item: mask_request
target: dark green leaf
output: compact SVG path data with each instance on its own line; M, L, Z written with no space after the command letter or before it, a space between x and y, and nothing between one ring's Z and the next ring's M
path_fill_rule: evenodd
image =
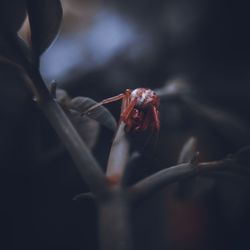
M99 132L99 124L97 123L98 122L87 117L82 117L79 112L74 110L69 110L71 111L66 111L70 119L74 125L76 129L86 144L89 148L93 148L93 147L95 144L96 143Z
M32 47L37 56L41 55L50 45L55 38L58 32L61 23L62 17L62 8L60 0L27 0L28 12L30 24L31 32L31 37Z
M61 106L64 110L67 115L86 144L89 148L93 148L97 140L97 139L99 132L99 126L98 122L86 116L82 116L80 112L72 105L71 101L72 101L68 94L66 90L56 88L56 84L52 83L50 87L50 91L54 93L56 100Z
M85 115L82 115L86 117L86 116L97 121L102 125L114 131L116 130L117 126L116 122L112 114L103 106L100 106L95 109L92 110L92 111ZM91 107L97 103L98 102L96 102L90 98L86 97L76 97L72 99L70 103L70 108L74 109L81 113L83 113L89 109Z

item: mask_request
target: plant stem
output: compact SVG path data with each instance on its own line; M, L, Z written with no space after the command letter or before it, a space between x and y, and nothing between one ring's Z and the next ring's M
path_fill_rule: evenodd
M105 176L100 167L86 146L61 107L55 102L49 93L39 73L35 75L32 71L31 78L25 76L26 83L28 81L27 85L32 87L33 91L38 93L37 100L38 105L46 116L61 140L71 155L81 176L88 186L90 190L94 195L98 203L99 217L99 242L101 250L132 250L130 232L130 204L123 190L115 186L108 187ZM111 150L110 167L111 173L118 162L115 159L116 153L121 150L124 153L123 156L128 154L128 145L124 137L122 125L120 126ZM119 164L120 167L124 168L126 164L126 159L124 162Z
M40 107L48 119L58 135L62 142L70 153L81 176L86 183L93 194L97 195L101 194L106 191L107 187L104 174L93 156L90 152L85 144L60 106L53 100L43 102Z
M101 168L83 141L78 133L65 113L59 105L54 100L51 96L43 80L38 71L30 72L30 78L28 75L24 75L24 79L26 83L28 82L27 86L33 86L32 89L35 89L38 94L37 98L37 102L39 106L47 118L61 140L64 145L67 149L76 165L78 171L83 179L87 184L90 190L94 195L99 196L109 191L106 189L108 189L104 173L102 172Z
M118 128L113 141L110 152L107 167L106 175L108 178L115 179L115 181L120 182L123 176L125 168L126 168L129 155L129 144L126 138L125 129L124 131L125 126L125 122L121 121Z
M38 59L34 60L35 65L30 64L24 55L14 37L11 41L17 52L19 53L21 62L24 66L12 65L18 69L23 76L24 81L35 98L37 103L47 118L64 145L70 154L81 176L98 202L99 216L99 226L100 248L103 250L131 250L131 239L130 235L131 231L129 220L130 220L130 206L127 195L124 190L117 186L108 187L106 178L99 165L70 121L63 110L55 101L50 94L40 74L38 67L39 63ZM128 150L128 145L124 138L121 127L117 133L114 146L111 151L110 166L111 170L118 166L122 169L125 167ZM116 159L116 153L120 153L125 157L119 165Z
M99 204L98 209L99 207L99 238L100 250L132 250L131 231L130 218L131 220L130 211L130 205L128 200L127 195L120 187L117 186L112 188L111 195L106 200L102 200Z
M225 160L210 162L201 163L196 165L189 163L185 163L170 167L157 172L145 178L134 185L130 189L129 187L129 191L132 201L136 201L157 191L161 188L171 183L203 173L216 170L221 170L225 168L229 167L229 165L233 163L233 160Z

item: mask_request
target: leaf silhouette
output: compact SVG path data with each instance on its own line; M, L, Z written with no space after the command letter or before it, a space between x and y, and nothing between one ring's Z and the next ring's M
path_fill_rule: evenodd
M98 122L86 116L82 116L80 112L75 108L74 103L74 101L72 106L70 95L69 97L68 92L63 89L55 88L57 87L55 82L52 82L50 86L50 91L52 91L55 99L61 106L62 107L81 137L89 148L92 149L96 143L99 132L99 126ZM80 97L80 99L85 99L84 97Z
M97 140L97 139L99 132L99 126L98 122L94 120L87 117L82 117L80 113L78 111L74 110L69 110L71 111L66 111L70 119L80 135L88 147L91 149L93 148Z
M97 121L102 125L114 131L116 130L117 126L117 124L112 114L103 106L100 106L93 110L89 113L82 116L88 117ZM82 113L84 112L97 103L97 102L90 98L86 97L74 97L70 102L70 108L73 109L77 110L78 112Z
M49 47L51 43L55 38L58 32L61 23L62 17L62 8L60 0L27 0L27 3L29 19L31 32L31 36L32 48L36 55L39 56Z

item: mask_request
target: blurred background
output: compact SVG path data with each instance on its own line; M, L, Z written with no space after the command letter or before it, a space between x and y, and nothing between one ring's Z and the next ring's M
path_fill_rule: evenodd
M250 143L249 127L250 123L250 37L249 32L250 18L249 13L250 5L247 1L205 0L126 0L62 0L64 15L61 31L58 38L42 57L41 71L48 84L53 80L57 80L59 86L67 91L70 96L88 96L97 101L122 93L126 88L148 87L157 91L161 98L161 129L156 148L139 158L130 181L132 183L151 173L175 164L183 144L192 136L197 137L197 149L200 153L200 161L218 160ZM204 176L170 186L149 199L137 205L133 210L133 235L136 249L151 250L177 250L248 249L250 245L249 237L250 209L250 186L248 178L242 174L237 176L230 174L225 176ZM88 190L77 173L69 156L62 147L47 122L37 110L36 126L27 135L29 148L25 152L32 152L32 167L27 168L22 181L29 184L18 183L24 188L19 193L26 192L26 203L20 198L12 204L15 208L23 203L9 229L11 237L25 247L28 241L32 249L98 250L95 205L93 201L72 202L72 198L77 194ZM102 127L93 152L104 168L112 140L112 132ZM107 105L117 119L119 118L120 102ZM10 174L13 182L20 179ZM26 229L20 234L24 222ZM25 241L28 233L32 239ZM16 193L11 188L10 194Z
M54 79L73 96L88 96L98 101L122 92L127 88L147 87L164 92L176 88L190 97L191 103L169 98L162 100L161 109L161 120L162 126L156 152L152 152L152 159L142 158L133 176L133 180L139 179L148 174L176 163L181 146L191 136L198 138L198 147L202 161L219 159L249 143L249 114L250 108L249 95L250 65L249 6L245 1L207 0L161 0L153 1L143 0L129 1L110 0L105 2L96 0L91 1L63 0L64 18L61 32L57 40L43 57L42 64L42 72L48 82ZM250 245L246 235L249 219L249 187L229 179L198 178L191 184L183 184L182 195L177 195L174 186L167 189L135 208L134 217L134 237L136 241L136 249L239 249ZM103 130L94 151L101 162L105 162L107 155L107 145L110 145L111 136L109 131ZM120 103L108 106L118 119Z
M88 96L98 101L123 92L126 88L147 87L154 89L164 89L165 86L178 84L178 88L189 93L195 101L199 100L204 104L219 111L218 117L223 112L230 113L232 120L238 120L243 124L247 122L249 111L248 99L249 87L249 77L248 68L250 60L250 37L248 33L249 19L248 15L249 5L243 1L228 3L224 1L191 0L159 1L155 2L147 1L104 1L71 1L63 0L64 17L61 32L55 43L43 56L41 66L42 73L48 83L56 78L61 87L67 90L71 96ZM178 105L171 103L167 100L162 103L162 125L171 126L170 136L174 130L183 133L183 127L189 128L191 135L195 127L206 127L194 120L189 111ZM239 129L234 135L232 131L228 134L222 130L231 130L222 126L219 133L224 133L224 143L222 148L213 152L218 158L248 143L248 138L245 134L245 130ZM108 105L110 109L118 118L120 103ZM226 143L227 140L235 140L231 143ZM166 128L162 133L168 133ZM210 134L207 139L212 139Z

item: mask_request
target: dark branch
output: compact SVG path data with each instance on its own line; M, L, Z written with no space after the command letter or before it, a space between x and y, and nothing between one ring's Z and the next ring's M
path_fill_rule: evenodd
M114 138L110 152L107 168L106 176L112 180L114 177L117 182L120 182L122 177L123 177L124 171L127 164L129 153L129 143L126 137L126 134L124 129L125 127L125 123L121 121L117 130L116 134Z
M97 196L102 194L103 192L107 191L107 187L105 177L99 165L89 150L68 118L60 106L53 100L48 100L45 102L41 102L40 107L50 122L52 126L55 130L62 142L65 146L71 155L71 156L74 161L79 173L83 179L87 184L91 192Z
M225 160L211 162L207 162L194 165L190 163L185 163L170 167L166 169L160 171L140 181L131 187L129 189L129 193L131 200L135 201L150 195L169 184L174 182L194 176L204 173L217 170L221 170L227 168L235 162L231 159L227 159Z
M25 71L16 66L17 69L24 78L24 81L27 85L32 94L36 94L35 98L39 106L45 115L48 119L50 123L55 130L62 142L69 152L76 166L78 171L83 179L87 184L91 192L97 196L107 192L107 186L104 173L102 171L99 165L87 147L74 127L62 109L54 100L51 96L39 72L37 71L32 72L32 74L28 76ZM14 67L15 67L15 64L9 64Z

